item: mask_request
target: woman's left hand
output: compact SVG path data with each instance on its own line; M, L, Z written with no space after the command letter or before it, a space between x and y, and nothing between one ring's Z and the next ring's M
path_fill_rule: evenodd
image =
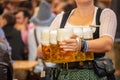
M80 50L80 44L78 40L77 41L77 36L73 34L70 39L65 40L59 43L60 47L61 48L65 51L76 51Z

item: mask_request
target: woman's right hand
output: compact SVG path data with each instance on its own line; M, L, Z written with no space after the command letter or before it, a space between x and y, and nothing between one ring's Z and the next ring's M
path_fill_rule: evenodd
M63 48L64 51L76 51L80 50L81 46L81 44L77 39L77 35L73 34L70 39L65 40L59 43L60 47Z

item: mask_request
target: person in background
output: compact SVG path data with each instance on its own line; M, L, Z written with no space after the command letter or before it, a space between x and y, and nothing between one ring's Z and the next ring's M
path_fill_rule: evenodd
M32 2L27 0L24 0L20 2L18 6L18 8L26 8L29 12L31 16L33 15L34 11L32 4Z
M63 9L64 9L64 13L65 12L69 11L77 7L75 1L73 0L68 0L66 3L66 4Z
M114 12L110 9L104 9L101 14L99 20L100 20L100 24L99 28L96 28L94 34L95 34L93 38L95 39L91 40L81 40L80 42L76 40L76 36L75 34L70 37L72 38L63 41L59 43L61 49L62 48L64 52L70 51L77 51L79 50L83 52L94 52L94 59L104 57L106 52L110 51L114 42L114 38L116 30L117 21L116 20L116 16ZM73 9L69 15L68 19L67 17L67 21L64 27L63 25L62 27L67 28L81 27L84 28L90 25L97 25L96 18L99 17L95 15L99 14L97 12L99 8L94 5L94 0L75 0L76 4L77 4L77 8ZM69 65L65 67L69 67L68 68L67 70L63 68L62 69L60 73L59 72L58 80L108 80L107 77L107 76L100 77L94 72L94 68L92 66L95 64L91 62L93 61L83 61L81 65L79 62L72 62L68 63ZM60 28L61 21L64 14L64 12L58 14L52 23L50 27L50 29L56 29ZM39 44L38 51L38 56L41 57L42 57L42 48L41 44ZM113 78L109 80L114 80ZM85 45L84 43L85 41ZM98 36L95 36L96 35Z
M1 20L0 25L2 28L5 34L5 36L7 39L12 49L12 54L11 52L12 60L24 60L24 54L23 56L24 52L24 43L22 41L20 32L15 29L14 26L14 25L16 21L15 16L11 13L6 13L2 15L2 19Z
M34 12L32 4L32 2L27 0L24 0L20 2L18 6L20 8L26 8L29 12L31 16L32 16Z
M3 7L7 7L11 10L14 10L16 6L15 5L12 1L4 1L3 3Z
M4 31L3 32L2 28L0 28L0 38L1 38L6 42L10 56L11 56L11 46L10 46L8 41L5 36ZM0 23L0 25L1 25L1 24Z
M21 34L21 32L14 27L15 23L16 23L16 19L15 15L12 14L14 13L6 13L2 15L1 25L7 39L12 49L12 54L11 52L12 58L13 61L18 60L26 60L25 54L24 51L25 46L22 39ZM14 74L14 78L16 78L20 80L24 80L26 78L27 72L28 71L17 70L19 71L15 71Z
M52 4L51 8L52 12L56 14L58 14L64 10L64 6L66 5L66 1L62 0L52 0L51 6Z
M11 48L8 41L5 36L4 32L1 27L1 22L0 25L0 38L1 38L6 42L8 49L8 50L10 54L11 57ZM3 8L2 4L0 4L0 23L2 19Z
M117 29L115 39L115 43L113 49L113 50L115 54L115 67L116 71L115 72L116 80L120 80L120 61L119 63L120 59L120 7L119 3L120 5L120 0L112 0L111 5L111 9L116 13L117 17Z
M2 3L3 9L3 13L2 14L14 11L16 7L16 6L13 2L9 1L3 1L3 5Z
M55 14L53 13L52 13L50 4L49 4L47 0L41 0L41 2L39 6L39 9L37 15L33 16L30 20L31 23L35 26L37 26L35 28L30 30L28 37L28 45L29 55L28 59L31 60L36 60L37 58L37 49L38 45L41 41L41 37L40 39L41 35L41 31L44 29L49 29L49 27L51 23L54 19L55 18ZM38 59L38 60L40 63L38 66L36 66L34 71L37 73L43 71L44 65L42 63L44 63L40 60L42 59ZM56 66L48 62L47 64L47 62L45 63L47 67L53 67ZM47 79L49 78L45 78L45 80L49 80ZM36 40L35 37L35 33L36 35ZM36 33L35 31L36 29ZM51 75L50 73L49 75ZM50 80L50 77L49 79Z
M16 16L16 20L15 27L17 30L21 30L32 29L28 27L30 18L31 18L31 15L28 9L26 8L18 8L18 9L14 11L14 15Z
M14 12L16 18L16 22L14 27L21 32L22 40L24 43L25 47L24 51L26 59L28 59L28 34L29 30L33 28L34 27L29 26L29 20L31 17L30 13L29 13L28 9L24 8L20 8Z
M4 51L8 51L9 55L8 53L9 57L11 63L12 65L11 52L11 48L8 41L7 40L1 27L0 30L0 52L1 50ZM11 79L16 80L18 79L13 79L13 72L12 74L13 71L10 72L12 73L7 73L11 76L9 76L5 75L6 76L7 76L8 79ZM10 69L13 70L13 67L9 66ZM3 73L5 72L1 73L3 74L2 76L1 74L2 78L4 74ZM1 54L2 54L2 53L1 52ZM0 76L0 78L1 78L1 77Z
M8 50L8 46L4 40L4 39L0 37L0 58L1 56L0 61L0 73L1 71L0 75L0 79L3 80L13 80L13 68L12 64L11 57L9 54Z
M33 15L37 15L39 9L39 5L40 1L38 0L31 0L32 6L34 11Z
M28 43L29 47L29 60L35 60L37 56L36 54L37 54L36 50L37 48L36 43L34 37L34 29L36 29L37 33L37 37L40 44L40 33L42 28L46 28L47 27L48 29L51 23L55 17L55 14L51 12L51 8L49 3L46 1L44 1L42 0L39 6L39 10L37 14L38 15L33 16L30 20L30 23L34 24L35 28L30 30L29 35Z

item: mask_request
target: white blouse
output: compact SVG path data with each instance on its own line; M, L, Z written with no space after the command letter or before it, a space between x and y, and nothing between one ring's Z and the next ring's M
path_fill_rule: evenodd
M101 22L100 29L100 36L99 34L100 37L105 36L105 35L110 37L114 40L116 30L117 22L115 13L110 9L107 8L103 10L100 17L100 24ZM60 26L63 14L64 14L64 12L60 12L62 13L58 14L52 23L50 27L51 29L55 29L60 28ZM95 8L94 17L91 25L96 25L96 20L95 22L96 18L97 9L99 9L97 7ZM65 28L68 27L86 27L84 26L80 26L82 25L77 26L70 24L67 20L65 27ZM69 18L74 11L73 9L72 11L68 18L69 20Z

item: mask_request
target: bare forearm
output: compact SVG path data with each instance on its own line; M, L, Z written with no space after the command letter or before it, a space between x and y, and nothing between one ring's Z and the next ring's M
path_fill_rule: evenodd
M88 43L89 47L88 51L91 52L106 52L111 50L113 43L113 41L110 37L106 36L104 37L102 37L98 39L93 40L89 40Z

